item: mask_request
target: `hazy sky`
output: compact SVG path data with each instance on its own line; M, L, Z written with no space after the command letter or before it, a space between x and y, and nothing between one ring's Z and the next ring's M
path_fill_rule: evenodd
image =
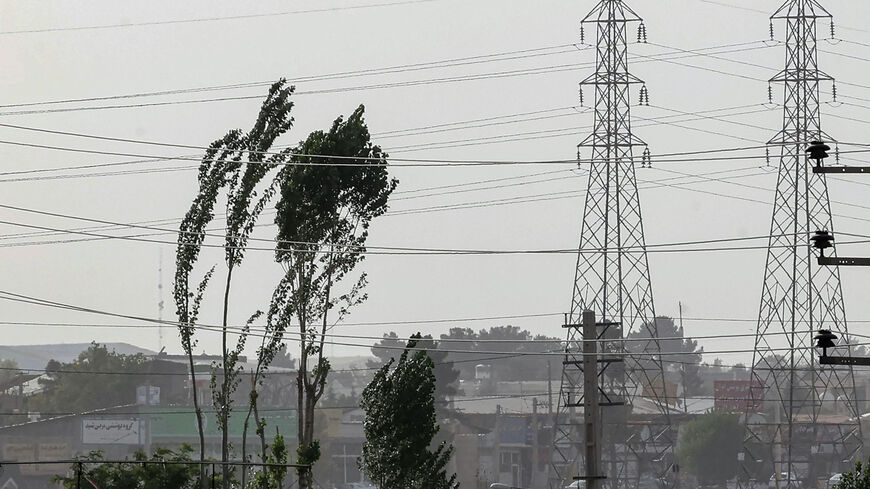
M592 1L437 0L386 5L391 0L169 1L52 1L0 3L0 123L202 147L232 128L250 128L260 104L257 99L16 115L16 111L254 96L265 93L266 85L223 91L27 107L7 105L276 80L521 51L500 62L460 61L455 66L296 83L295 128L280 143L292 144L363 102L374 140L396 158L547 160L572 159L593 118L588 111L567 108L578 105L577 83L590 73L595 51L569 46L579 42L579 20L595 5ZM767 105L767 79L783 67L784 48L767 40L769 16L779 1L637 0L629 4L644 18L650 44L631 44L633 73L648 82L650 107L633 107L635 133L650 144L652 154L758 145L772 137L781 125L781 108ZM459 168L401 168L391 170L401 182L388 214L374 223L369 243L374 246L495 249L576 248L586 179L566 165ZM425 256L370 256L363 264L370 277L369 300L347 322L362 323L560 313L569 308L576 257L558 255ZM174 236L151 236L167 245L113 239L72 243L31 244L35 241L81 239L80 234L1 239L2 250L1 290L103 310L157 318L158 264L162 249L166 320L175 318L170 292L174 267ZM118 222L177 220L186 210L195 192L196 172L182 171L68 179L17 180L27 177L192 165L184 160L18 176L7 172L142 159L0 144L0 204ZM648 244L769 234L771 206L774 178L755 149L745 161L664 163L638 172L640 181L666 180L670 185L640 191ZM752 251L650 254L650 263L657 313L674 316L682 300L687 334L753 333L766 252ZM820 67L837 78L841 105L825 104L823 126L842 141L867 142L870 86L865 85L870 61L870 6L865 2L823 1L837 19L839 43L821 42ZM2 301L0 321L141 325L140 329L53 327L19 324L0 326L6 344L121 340L157 349L157 329L137 322ZM266 304L280 272L268 251L251 251L234 287L232 319L237 324ZM188 155L198 151L46 134L0 126L0 141L155 156ZM338 326L333 333L376 336L392 329L404 337L418 331L438 335L452 326L483 328L510 323L542 334L562 336L561 317L557 316L458 323ZM838 231L870 234L866 178L857 176L830 182ZM846 304L852 330L870 334L870 309L866 291L870 270L843 269ZM517 122L403 136L378 133L529 112ZM539 67L543 73L394 87L310 93L328 89L508 72ZM2 209L0 220L59 229L81 228L91 223ZM401 191L558 171L547 175L425 193ZM700 342L710 351L752 348L752 338ZM218 324L219 283L215 281L202 322ZM447 210L432 207L518 199L522 202ZM202 332L200 347L215 352L219 336ZM677 173L741 178L704 183ZM181 351L174 329L164 330L169 352ZM368 353L366 349L335 345L330 351L340 355ZM715 109L718 120L673 115ZM841 247L840 254L870 255L870 246ZM679 55L679 50L703 49L719 58ZM382 6L300 13L305 10L376 4ZM38 230L5 224L4 233L30 233ZM728 363L747 360L747 355L720 355ZM220 255L208 253L202 264L219 263ZM98 232L133 236L145 230ZM774 102L782 101L781 87L774 86ZM748 322L723 322L708 318L739 318ZM782 40L784 25L776 24L776 36ZM821 97L830 102L830 86Z

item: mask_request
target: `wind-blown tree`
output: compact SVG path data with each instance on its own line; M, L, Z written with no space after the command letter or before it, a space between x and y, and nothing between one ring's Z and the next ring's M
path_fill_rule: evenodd
M243 427L242 446L242 460L247 461L246 452L247 435L250 421L253 416L255 424L255 430L260 442L260 458L263 463L267 463L268 453L268 447L265 433L266 427L265 420L259 416L259 396L264 377L270 366L277 358L282 359L286 351L286 347L283 342L283 336L287 325L279 319L281 315L278 304L273 302L270 306L265 327L260 346L257 351L257 364L250 377L251 385L248 398L248 410ZM275 466L264 465L260 473L255 479L254 483L262 485L275 480L279 473ZM243 470L242 477L242 488L246 482L247 471ZM284 446L282 437L282 451Z
M229 443L228 439L229 421L232 405L232 395L239 382L236 364L244 346L248 326L261 314L256 312L249 320L234 349L228 353L227 336L229 301L233 271L242 263L247 244L258 218L275 192L275 184L268 185L258 198L257 188L268 172L286 160L291 151L287 150L269 154L275 140L292 128L293 118L289 115L294 104L289 100L294 90L282 80L272 86L262 107L258 118L251 131L239 140L243 155L247 156L247 164L232 164L228 167L226 214L225 258L227 270L222 319L223 383L214 398L222 433L222 461L226 462L229 457ZM229 465L223 464L224 487L229 487ZM264 443L261 456L266 456Z
M190 279L206 236L206 228L215 218L214 210L222 191L226 190L226 234L224 240L226 279L223 297L222 326L222 362L214 368L221 373L219 385L215 371L212 377L213 399L222 436L221 456L224 488L229 487L229 451L228 428L232 407L232 394L239 383L237 362L247 335L248 325L240 333L236 346L231 350L228 345L228 321L231 285L233 273L242 262L247 244L258 218L275 191L274 185L269 185L258 195L258 186L269 172L288 158L289 150L274 153L269 152L275 140L291 128L293 120L290 116L292 88L282 79L271 86L254 125L250 131L233 130L210 145L200 165L198 177L199 190L180 226L178 240L174 291L183 349L188 356L190 371L194 375L193 354L195 325L204 293L214 271L214 266L203 276L195 290L191 288ZM204 460L204 440L201 411L194 381L193 394L200 439L200 460ZM255 314L248 324L260 315Z
M425 350L419 348L420 333L412 336L397 363L393 358L378 371L363 392L360 405L366 412L364 430L366 438L359 463L362 470L381 489L457 489L456 475L447 476L446 468L454 448L442 441L434 451L428 450L433 438L439 430L435 407L435 384L434 363Z
M680 462L688 471L696 476L702 485L717 484L729 480L738 474L738 453L742 447L744 429L737 414L716 411L703 414L686 424L682 431L677 456Z
M330 323L341 321L352 308L365 300L366 274L350 275L363 259L371 221L386 212L388 199L398 182L388 176L386 154L370 142L370 135L364 120L364 107L360 106L346 120L339 117L328 131L315 131L296 147L291 162L279 172L280 194L275 222L278 228L276 258L286 272L274 291L271 309L277 312L277 323L295 324L300 353L297 380L298 433L297 462L310 466L298 468L300 489L311 489L313 482L311 465L320 458L320 443L314 438L315 407L324 392L330 365L324 354L324 342Z
M446 407L448 398L455 396L458 391L456 385L459 379L460 371L454 368L453 362L448 360L448 353L439 350L439 346L443 343L434 340L431 335L425 335L418 340L418 346L427 350L428 354L433 361L436 380L436 388L435 392L436 402L440 408ZM378 360L368 362L368 366L372 368L380 368L396 356L396 353L405 347L405 341L399 338L395 331L383 335L383 339L373 345L370 351Z

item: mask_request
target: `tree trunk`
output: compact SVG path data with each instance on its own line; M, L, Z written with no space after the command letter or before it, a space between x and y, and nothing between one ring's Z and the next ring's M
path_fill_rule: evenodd
M316 385L315 381L310 383L305 383L304 386L300 391L302 394L298 403L299 407L299 440L300 446L307 450L314 442L314 420L315 408L317 400L315 395ZM299 485L300 489L313 489L313 460L305 460L304 462L312 465L299 469Z
M244 422L242 437L241 459L243 463L247 463L246 457L247 457L246 443L247 439L247 434L251 412L250 407ZM243 464L241 474L241 486L242 488L246 487L247 472L248 466Z
M323 392L320 388L321 382L328 373L322 368L323 360L323 352L332 284L332 257L327 267L329 275L326 288L323 309L322 327L319 342L319 347L317 356L316 373L309 382L307 378L308 366L308 353L305 343L304 327L299 327L303 334L298 383L299 388L298 413L299 421L298 425L299 433L300 447L309 448L314 442L315 406ZM300 470L299 489L313 489L313 466L314 460L310 460L311 466ZM304 321L300 321L300 325L308 324ZM305 473L305 477L300 476Z
M201 410L199 406L198 394L195 375L193 355L192 347L187 351L191 378L191 384L194 408L196 417L200 446L200 484L203 489L206 489L206 469L204 464L205 458L205 443L202 416Z
M230 469L227 463L229 460L228 431L230 412L230 401L229 396L230 378L227 363L228 357L227 340L228 310L230 290L233 268L232 260L231 259L228 268L224 298L222 326L222 357L223 379L221 385L221 396L223 400L223 405L218 407L220 411L220 426L222 433L221 460L222 462L222 485L223 489L229 489Z
M267 452L267 447L265 431L265 426L260 418L258 411L258 399L254 401L252 406L255 418L255 425L260 439L261 449L261 461L265 463L268 455ZM268 466L263 466L264 471L268 470Z
M306 397L305 435L308 445L314 442L314 414L315 406L317 401L313 392L316 387L312 384Z
M247 462L247 436L250 418L253 410L253 405L255 401L256 389L256 379L254 375L252 375L252 383L251 392L249 395L249 408L244 423L242 437L241 458L242 462ZM241 485L242 489L246 487L247 466L242 467Z
M307 363L307 357L304 353L305 345L303 339L302 344L303 355L300 359L300 366L297 375L297 432L299 447L303 449L306 447L308 442L305 437L305 429L304 431L306 410L304 408L305 390L304 386ZM297 471L300 489L311 489L308 479L309 468L303 467L299 467Z

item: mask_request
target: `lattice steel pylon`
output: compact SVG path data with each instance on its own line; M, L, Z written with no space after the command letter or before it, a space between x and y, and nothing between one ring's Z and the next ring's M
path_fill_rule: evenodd
M779 170L752 367L750 396L745 415L747 434L742 455L741 487L749 489L756 483L767 484L772 474L783 474L780 488L816 487L818 481L852 466L862 446L853 372L850 366L819 366L813 346L813 331L823 328L839 333L841 344L849 341L838 267L817 265L818 251L808 246L809 235L818 230L834 231L825 174L812 174L812 164L804 152L812 140L834 141L820 127L820 83L833 79L817 68L817 22L832 16L815 0L787 0L770 19L786 22L786 68L770 80L784 84L784 109L783 128L769 143L780 147ZM842 346L838 355L848 354L848 347Z
M554 429L550 479L550 489L561 489L577 477L588 475L582 459L584 439L581 414L585 394L583 390L581 318L584 310L592 310L600 321L614 324L598 333L605 342L599 346L604 361L599 362L599 390L603 422L602 487L610 489L636 488L642 474L652 474L664 485L670 485L674 432L670 423L671 402L676 400L673 390L666 387L660 353L635 169L634 148L647 145L632 134L630 116L630 87L643 82L628 72L628 24L639 21L638 38L644 41L646 30L637 14L621 0L601 0L580 24L596 27L596 72L580 84L595 89L594 132L577 146L590 147L592 152L571 309L566 322L567 334L566 351ZM646 329L649 341L631 342L630 354L625 335ZM647 96L644 86L641 90L642 103ZM648 150L644 149L641 161L646 161ZM621 363L609 361L615 358L625 358Z

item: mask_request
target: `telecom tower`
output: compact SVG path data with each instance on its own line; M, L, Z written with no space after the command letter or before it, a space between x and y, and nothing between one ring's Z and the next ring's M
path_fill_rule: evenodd
M630 124L630 87L642 81L628 73L628 23L639 22L638 39L644 40L646 32L640 18L621 0L602 0L582 21L582 26L594 26L596 33L596 72L580 83L595 90L594 132L577 147L590 147L592 153L571 309L566 317L567 343L554 431L550 487L560 489L577 477L590 476L582 457L585 440L582 408L584 404L583 337L580 325L583 312L590 309L602 323L597 331L601 355L597 375L601 422L597 427L603 434L601 460L601 478L588 486L621 489L637 487L641 473L651 473L666 485L673 449L668 400L675 400L674 392L668 393L665 385L655 322L655 316L635 170L634 148L644 147L642 162L648 159L646 144L632 134ZM646 329L650 340L630 343L623 341L627 334ZM644 86L641 90L641 103L647 96Z
M741 486L749 489L753 480L767 484L771 474L785 474L780 483L782 489L800 486L815 487L819 479L852 466L862 444L853 376L851 366L820 366L813 348L814 329L830 329L840 336L842 344L849 342L838 267L817 265L818 251L808 246L809 237L817 230L834 231L825 174L812 174L812 164L804 152L812 140L833 141L821 128L819 84L833 79L817 68L817 22L832 16L815 0L787 0L770 18L786 22L786 68L770 80L784 84L784 109L783 128L768 144L780 146L780 163L751 375L752 382L746 412L747 435L742 456ZM848 346L842 346L840 353L848 355Z

